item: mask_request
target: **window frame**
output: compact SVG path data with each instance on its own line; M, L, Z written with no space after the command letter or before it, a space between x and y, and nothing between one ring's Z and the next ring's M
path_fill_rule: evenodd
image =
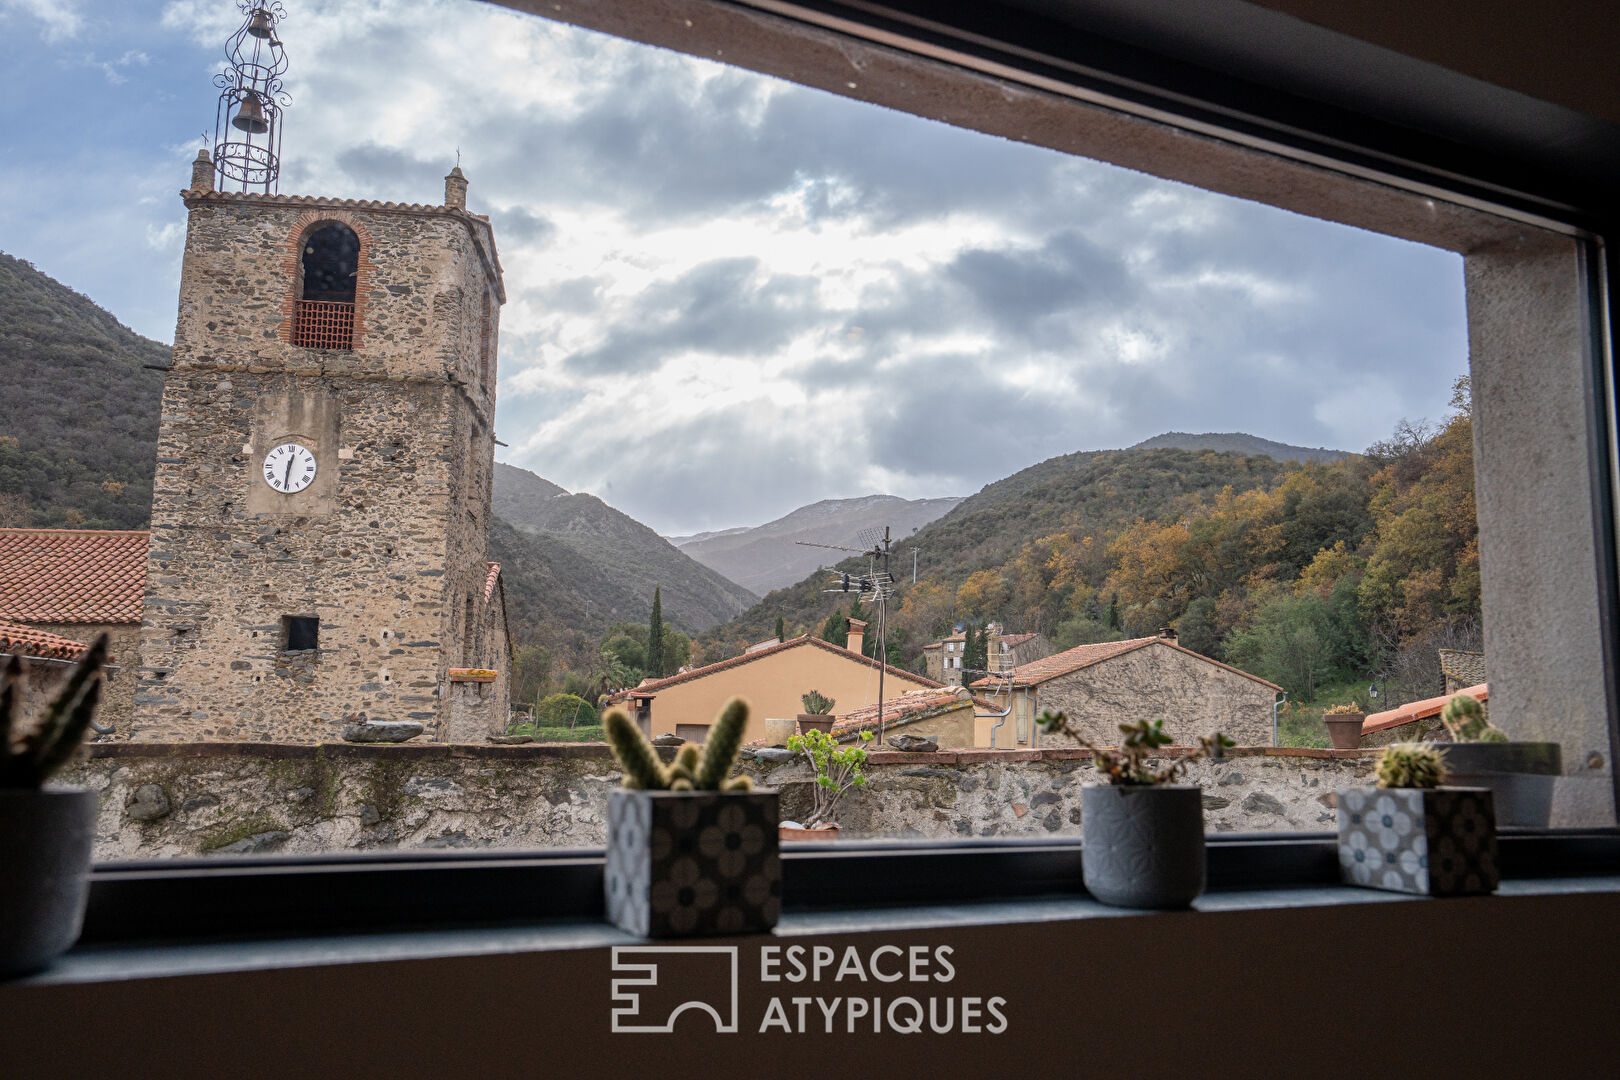
M739 16L767 36L771 19L814 28L863 48L874 44L961 69L960 79L976 84L986 77L1015 81L1338 174L1341 182L1392 185L1577 237L1586 258L1592 365L1586 396L1591 420L1597 554L1611 759L1616 747L1617 672L1614 636L1620 620L1615 568L1615 380L1610 360L1620 266L1602 237L1614 235L1613 210L1590 189L1492 153L1487 132L1484 148L1419 137L1352 111L1273 93L1271 106L1254 104L1255 85L1222 78L1188 79L1185 63L1167 62L1160 78L1142 67L1143 50L1099 50L1107 39L1029 34L1030 17L1008 19L1001 5L952 5L927 20L899 4L677 1L662 7L713 16L671 47L708 53ZM601 918L601 849L524 852L494 849L457 852L399 851L96 865L84 942L243 936L244 925L257 935ZM798 845L784 854L784 891L787 910L1016 897L1080 891L1081 846L1077 838L994 838L970 841L842 842ZM1285 887L1338 881L1331 833L1209 836L1210 887ZM1514 877L1611 872L1620 864L1620 828L1503 831L1501 842L1504 875ZM653 0L629 0L547 17L596 20L595 28L657 45L675 29L637 29ZM725 60L769 73L768 64L726 49Z

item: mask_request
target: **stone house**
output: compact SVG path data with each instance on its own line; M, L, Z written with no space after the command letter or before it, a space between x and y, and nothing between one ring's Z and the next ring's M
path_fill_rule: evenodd
M505 292L491 224L466 208L467 181L458 167L446 179L442 206L217 190L206 150L181 196L189 213L172 363L164 389L132 737L143 740L331 741L355 717L421 722L427 741L478 741L505 728L510 656L499 568L488 561L499 313Z
M694 742L703 742L708 726L731 697L743 697L752 706L744 742L764 739L766 718L791 718L804 711L800 698L813 689L834 700L846 712L878 701L878 671L885 671L885 698L916 689L939 690L940 683L869 658L861 654L864 629L854 620L845 648L808 635L749 651L740 656L656 680L646 680L635 688L609 695L608 703L624 705L649 736L672 734Z
M1004 634L998 625L991 623L986 628L990 633L987 651L987 667L990 672L999 672L1052 655L1054 650L1049 640L1039 633ZM962 685L962 661L966 633L958 632L950 636L923 646L927 676L948 685Z
M1084 645L1017 667L1001 676L981 678L972 686L999 711L1011 706L1012 732L1004 726L996 741L997 748L1042 745L1034 719L1046 711L1063 712L1085 736L1106 746L1119 743L1119 724L1160 717L1178 745L1192 744L1199 736L1221 731L1243 746L1273 745L1276 703L1282 687L1182 647L1173 638L1162 636Z
M132 672L139 662L142 605L145 589L148 541L147 531L28 529L0 529L0 622L23 625L35 633L88 645L101 633L108 633L110 666L97 721L125 731L132 711L135 682Z
M974 699L967 689L958 686L935 689L912 689L884 701L882 711L885 740L892 732L925 737L936 737L939 748L969 748L988 744L988 740L978 732L982 724L978 714L990 710L989 703ZM874 703L840 714L832 729L833 736L841 742L852 742L863 732L878 733L878 705Z
M21 685L23 717L30 722L64 682L69 671L87 649L87 645L76 640L14 623L0 622L0 665L8 665L14 656L22 659ZM112 678L117 671L104 667L103 702L112 687ZM108 719L106 711L98 706L94 723L106 727Z

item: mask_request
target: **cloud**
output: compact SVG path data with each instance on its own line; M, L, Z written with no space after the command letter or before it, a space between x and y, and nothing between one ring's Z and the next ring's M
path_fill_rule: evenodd
M41 35L46 42L57 42L75 37L80 33L84 22L76 0L0 0L0 21L4 21L8 16L23 16L39 22L41 26Z

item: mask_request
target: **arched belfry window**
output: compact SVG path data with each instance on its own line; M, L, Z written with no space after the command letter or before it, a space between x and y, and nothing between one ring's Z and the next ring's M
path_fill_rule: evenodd
M305 234L301 245L294 325L293 344L300 347L349 350L353 348L353 328L360 249L359 238L353 230L341 223L328 222L317 225Z

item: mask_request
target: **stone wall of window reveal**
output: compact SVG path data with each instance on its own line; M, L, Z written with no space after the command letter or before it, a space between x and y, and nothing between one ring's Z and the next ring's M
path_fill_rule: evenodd
M562 847L603 844L606 799L620 777L605 745L283 745L240 743L143 744L100 743L62 779L89 787L102 795L95 857L116 860L213 854L304 853L395 848ZM945 751L931 754L872 753L871 782L848 796L840 816L847 835L934 838L1079 834L1081 786L1098 781L1088 750ZM1210 831L1331 830L1331 792L1340 785L1368 782L1374 757L1370 753L1239 747L1226 761L1195 763L1187 775L1202 786ZM810 774L805 764L748 761L743 768L759 782L782 790L784 818L801 818L810 804Z

